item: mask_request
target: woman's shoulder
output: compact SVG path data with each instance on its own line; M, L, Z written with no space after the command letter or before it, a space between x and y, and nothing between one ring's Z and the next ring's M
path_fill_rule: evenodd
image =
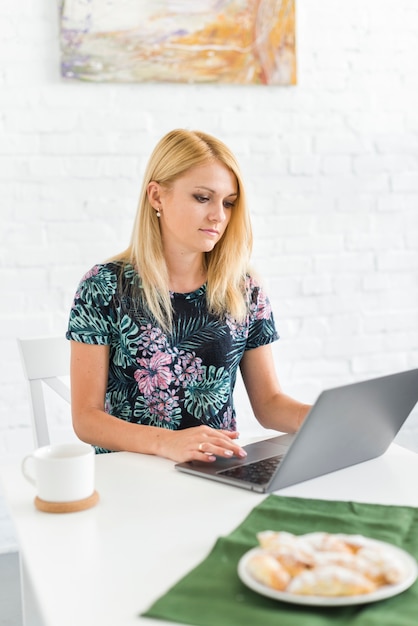
M116 260L111 260L104 262L95 264L82 277L81 282L88 281L103 280L107 281L112 278L118 281L126 281L131 282L139 277L134 267L130 263Z
M82 296L86 299L94 298L95 300L102 298L107 302L117 294L121 294L130 292L141 286L138 275L134 268L131 264L112 260L105 262L96 264L87 271L83 276L80 281L77 293L78 297Z
M263 291L262 282L260 278L257 274L253 272L247 272L244 279L244 288L246 293L252 293L260 291Z
M253 274L247 274L245 283L246 287L247 301L251 312L255 315L257 319L268 318L272 315L272 311L270 301L262 282L258 276L252 273Z

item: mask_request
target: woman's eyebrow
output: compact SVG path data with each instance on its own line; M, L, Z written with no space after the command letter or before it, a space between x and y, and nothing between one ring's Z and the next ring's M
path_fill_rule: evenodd
M215 190L211 189L212 188L207 187L204 185L197 185L194 189L205 190L211 193L216 193Z
M204 185L199 185L194 188L196 189L205 190L211 193L216 193L216 191ZM237 192L232 192L225 197L228 197L235 196L235 197L239 196Z

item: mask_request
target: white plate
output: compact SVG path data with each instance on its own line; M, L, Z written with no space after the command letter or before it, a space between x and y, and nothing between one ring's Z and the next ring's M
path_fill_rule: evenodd
M358 604L364 604L379 601L399 594L407 589L414 583L418 576L418 566L416 560L408 553L401 549L389 544L375 540L369 539L370 543L377 544L384 547L386 551L390 551L404 564L406 573L404 579L399 583L391 585L385 585L380 587L375 591L368 594L364 594L352 596L341 596L335 597L294 594L283 591L278 591L259 582L248 572L247 565L249 559L255 554L266 551L259 548L253 548L242 556L238 564L238 574L241 580L247 587L260 594L273 599L289 603L293 603L302 605L325 606L342 606ZM341 538L345 535L339 535Z

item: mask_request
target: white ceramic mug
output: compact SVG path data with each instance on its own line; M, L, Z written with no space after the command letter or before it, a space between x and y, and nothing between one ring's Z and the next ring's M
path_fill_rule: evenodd
M88 498L94 493L95 459L94 448L88 444L80 443L62 444L50 445L39 448L24 458L22 462L22 470L24 477L37 488L37 494L40 499L49 502L72 502Z

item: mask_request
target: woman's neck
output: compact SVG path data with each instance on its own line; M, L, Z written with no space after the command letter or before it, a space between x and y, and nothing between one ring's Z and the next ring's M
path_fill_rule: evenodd
M181 256L174 259L167 259L167 264L169 280L169 285L170 291L180 293L189 293L201 287L206 281L207 277L207 273L204 262L204 257L199 255L193 258L185 258Z

